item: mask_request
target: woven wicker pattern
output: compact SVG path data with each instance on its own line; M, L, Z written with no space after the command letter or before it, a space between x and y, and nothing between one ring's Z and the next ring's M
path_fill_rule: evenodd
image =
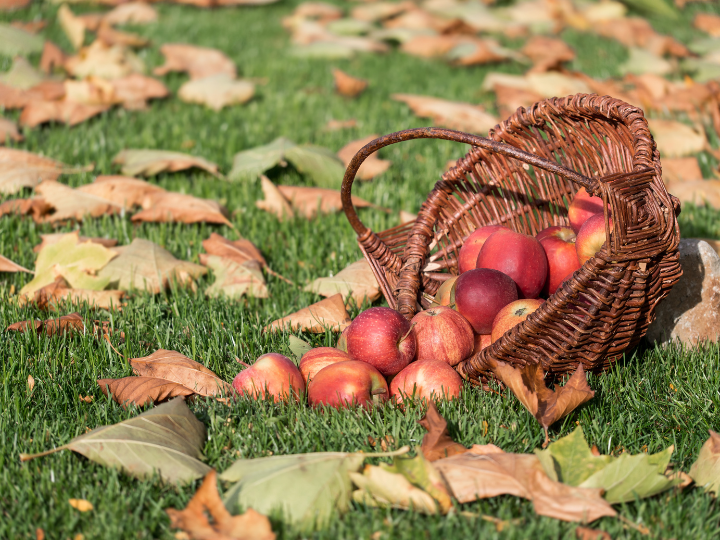
M526 110L522 108L490 132L487 138L432 127L395 133L369 143L355 157L347 169L342 188L344 209L358 236L359 245L371 265L389 305L409 318L428 304L442 282L457 274L457 256L463 240L480 225L505 224L519 232L532 235L551 225L568 225L567 209L572 196L582 186L604 200L607 242L599 253L582 266L544 305L488 348L458 366L458 372L475 382L486 376L495 360L518 365L539 362L552 374L574 370L581 362L588 371L601 372L641 339L653 318L654 308L681 276L678 260L679 231L676 219L680 203L664 189L659 156L641 110L612 97L581 94L542 101ZM376 234L361 223L351 203L350 194L355 173L366 157L386 145L417 138L439 138L472 144L470 152L442 176L422 206L416 221Z

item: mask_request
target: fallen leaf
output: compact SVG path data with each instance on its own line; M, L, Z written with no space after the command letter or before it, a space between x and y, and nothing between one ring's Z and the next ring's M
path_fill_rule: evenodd
M159 50L165 57L165 64L154 69L153 73L157 75L164 75L172 71L186 71L192 80L201 79L215 74L224 73L235 79L236 73L235 64L222 52L215 49L185 44L164 44Z
M706 492L713 493L716 497L720 492L720 435L710 429L710 437L701 448L697 459L690 468L689 475L699 487L703 487Z
M333 71L333 75L336 91L341 95L348 97L356 97L362 93L367 88L368 84L367 80L365 80L353 77L342 71L336 68Z
M128 360L137 376L159 378L182 385L196 393L202 396L217 396L221 394L230 395L234 393L232 386L221 379L213 372L203 365L175 351L160 349L148 356Z
M308 219L314 218L318 213L327 214L341 211L342 207L341 192L338 190L303 186L295 186L277 185L277 189L280 193L290 204L294 212L304 216ZM351 199L355 208L363 208L370 207L382 209L356 196L352 196Z
M530 71L533 72L543 72L560 69L564 63L572 61L575 57L575 53L566 42L560 39L537 35L526 42L525 46L520 50L523 54L532 60L533 66Z
M46 247L56 243L65 237L69 233L63 232L59 233L40 234L41 243L33 247L33 252L37 253ZM78 242L90 242L102 245L108 248L113 247L117 245L117 240L108 238L90 237L79 235L79 231L73 231L78 233Z
M177 172L194 167L204 170L213 175L218 176L218 165L208 161L203 158L177 152L158 150L128 149L120 152L113 158L113 163L122 165L122 174L126 176L154 176L164 171L171 172Z
M35 35L22 29L14 27L8 24L0 24L0 54L10 57L23 56L41 52L43 45L43 38Z
M341 513L347 511L350 505L352 485L348 473L359 470L366 456L361 453L320 452L313 453L238 460L219 476L222 481L235 482L226 493L224 500L229 509L250 508L265 514L281 508L287 522L303 530L311 530L325 525L336 510Z
M720 210L720 181L716 180L695 180L693 181L670 182L667 186L667 191L677 197L683 204L707 205Z
M11 11L24 8L30 4L31 0L2 0L0 3L0 11Z
M20 215L29 215L37 222L41 222L43 217L52 210L52 207L39 197L24 199L12 199L0 204L0 216L11 214Z
M94 182L78 187L75 191L85 193L108 201L127 210L137 206L142 206L143 202L148 195L159 193L165 193L165 190L159 186L152 184L143 180L125 176L113 175L100 175L95 178Z
M403 475L410 483L426 492L436 501L441 512L446 514L452 507L452 502L448 487L439 472L421 453L412 458L404 456L394 456L392 466L381 462L380 467L390 472Z
M232 169L228 174L228 179L234 181L253 180L268 170L283 162L286 151L297 144L283 137L281 137L268 144L239 152L234 156Z
M455 102L437 98L407 94L394 94L390 96L397 101L401 101L407 104L417 116L431 118L433 123L449 128L474 133L486 133L498 124L498 120L492 115L486 112L482 107L460 102Z
M622 75L631 74L639 75L643 74L666 75L673 71L673 65L661 56L644 49L634 47L629 49L629 58L617 67Z
M107 279L96 277L91 274L104 267L115 257L116 253L101 245L90 242L80 243L77 231L67 235L54 244L46 247L39 252L35 265L35 277L20 290L19 295L24 296L31 296L41 288L53 283L60 274L72 287L100 290L104 289L108 283Z
M52 212L44 216L43 220L52 223L69 220L81 221L86 217L98 217L120 213L123 207L112 202L89 193L76 190L53 180L45 180L34 189L53 209Z
M275 535L272 531L270 522L267 517L251 509L246 510L243 514L236 516L231 516L220 498L217 488L217 473L212 469L205 477L203 482L184 510L177 510L169 507L166 511L170 519L170 527L174 529L181 529L193 540L275 540ZM213 519L211 524L206 513Z
M60 334L85 333L85 326L83 320L77 312L55 319L50 319L43 321L31 320L33 321L24 321L13 323L5 331L15 331L21 333L31 330L35 331L39 334L44 332L49 336Z
M581 363L563 387L557 387L551 391L545 385L543 368L539 363L525 365L521 370L504 363L498 363L493 369L493 373L507 386L538 421L542 425L548 442L548 427L571 412L576 408L594 397L594 391L588 386L583 366Z
M349 15L354 19L371 22L376 22L394 17L404 12L416 8L412 2L406 2L396 3L380 1L381 2L368 3L352 8Z
M33 100L24 109L20 116L19 121L20 125L31 128L49 122L65 123L69 126L74 126L108 110L109 105L89 105L71 102L66 100L54 101L45 101Z
M118 25L131 24L138 25L156 22L158 17L157 11L151 6L144 2L128 2L117 6L110 11L103 15L103 21L111 25Z
M45 76L31 65L25 57L17 56L13 59L11 68L7 71L0 73L0 83L9 87L21 90L28 90L46 81ZM2 41L5 36L3 35L6 31L6 27L0 24L0 50L2 47Z
M40 68L44 73L49 74L57 68L62 68L67 58L64 52L55 44L49 41L45 41L40 61Z
M428 401L428 410L419 423L422 426L429 432L424 435L421 445L422 453L427 460L432 462L442 458L464 453L470 451L466 447L452 440L448 432L447 422L440 414L433 400Z
M665 184L687 181L702 180L703 176L698 163L697 158L693 157L662 159L663 180Z
M23 295L18 298L18 305L23 306L32 303L42 310L57 310L62 301L78 304L83 304L87 303L89 307L103 309L120 309L124 291L114 290L104 290L100 291L70 288L64 278L58 277L54 282L41 288L29 295Z
M21 272L32 273L31 271L21 266L7 258L1 255L0 256L0 272L5 272L12 273Z
M95 508L92 503L84 499L69 499L68 501L70 505L77 510L84 513L85 512L91 511Z
M79 50L77 55L68 58L64 63L64 67L70 74L79 79L91 76L95 76L107 80L113 80L128 76L134 73L142 73L146 70L143 61L127 47L120 45L108 45L100 40L96 40L90 45Z
M707 146L707 140L702 126L698 126L692 127L680 122L671 120L649 119L648 125L651 132L662 157L681 157L702 151Z
M26 187L31 189L44 180L56 180L62 173L71 172L67 166L60 162L25 151L16 149L0 148L0 192L6 194L14 194Z
M141 407L149 403L159 403L179 396L186 397L194 395L194 391L180 384L160 378L137 376L130 376L118 379L99 379L97 382L102 392L108 397L111 393L113 399L124 408L131 404Z
M298 365L303 356L313 348L309 343L292 335L290 335L288 339L288 347L292 353L295 358L296 365L297 363Z
M707 33L714 37L720 37L720 16L707 13L698 13L693 20L693 26L697 29Z
M178 96L183 102L203 104L218 112L228 105L247 103L255 94L255 83L248 81L235 79L233 75L226 73L218 73L189 81L183 84L178 91Z
M289 202L275 184L270 181L265 175L261 175L261 185L265 199L261 201L256 201L255 204L257 208L264 210L274 215L281 221L294 217L294 213Z
M275 321L263 328L263 332L283 330L287 327L292 331L303 330L313 333L323 333L328 329L338 333L350 325L351 320L340 294L332 296Z
M64 445L42 453L30 455L21 454L20 461L25 461L67 449L77 452L102 465L120 469L137 478L146 478L157 472L165 481L175 484L185 484L202 477L211 469L199 460L206 438L205 426L193 414L182 399L176 399L153 408L135 417L117 424L101 427L79 436Z
M225 296L232 299L238 299L245 295L257 298L269 298L269 293L259 263L255 261L248 261L244 263L238 263L231 259L210 255L201 256L201 262L212 270L215 276L215 282L205 290L205 294L210 297L218 297Z
M344 129L349 129L357 126L357 122L355 119L343 120L337 120L331 119L326 123L325 129L329 131L334 131Z
M546 450L534 450L546 473L552 479L573 486L577 486L598 471L604 468L613 460L612 456L594 455L587 443L582 428L578 426L571 434L549 444Z
M392 165L391 161L379 159L376 152L365 160L360 167L357 173L356 178L363 181L370 180L386 171ZM374 134L361 139L350 142L343 147L337 154L347 168L353 157L365 146L374 140L378 138L378 135Z
M249 261L257 261L262 267L267 266L266 261L256 246L249 240L242 238L235 241L231 241L216 233L212 233L209 238L202 242L203 249L210 255L214 255L220 257L230 259L239 264L242 264Z
M62 4L57 13L58 21L66 36L75 50L81 49L85 39L85 26L81 20L74 15L74 14L66 4Z
M199 223L203 222L234 227L228 218L229 212L216 201L198 198L188 194L162 191L156 191L147 194L142 202L143 210L132 216L132 222L168 222Z
M166 86L161 82L153 78L137 73L133 73L110 81L113 91L114 102L120 103L127 109L137 110L146 107L147 100L154 99L161 99L169 96L169 92Z
M140 238L135 238L129 246L123 248L119 256L113 260L98 272L98 278L103 279L108 279L111 284L116 284L118 289L125 290L137 289L144 290L157 294L166 288L172 280L181 285L193 285L194 279L207 273L207 269L200 265L176 259L171 253L154 243Z
M579 526L575 531L577 540L612 540L611 536L606 532L601 530L595 529Z
M21 29L32 34L36 34L47 26L47 21L40 19L41 20L25 21L13 21L11 24L13 27ZM26 2L26 0L2 0L9 4L16 2Z
M97 31L97 39L108 45L119 45L136 48L146 47L150 42L150 40L137 34L117 30L104 21L102 21Z
M407 510L411 509L417 512L430 515L436 515L439 511L437 502L425 491L413 485L401 474L393 473L384 468L378 466L366 465L361 473L353 472L349 473L350 478L359 489L353 492L352 497L355 502L371 506L397 508Z
M32 392L35 386L35 379L31 376L33 375L28 375L27 383L28 385L29 391Z
M22 136L19 132L16 123L12 120L0 117L0 144L6 144L10 140L17 142L24 140Z
M376 278L367 260L363 259L351 264L332 277L317 278L303 289L308 292L313 292L328 297L340 293L345 301L352 296L357 306L361 306L366 300L370 304L380 296L380 289Z
M458 44L449 51L447 55L448 59L461 66L470 66L481 65L509 60L524 61L524 57L513 50L501 46L496 40L488 38L468 38L458 40Z

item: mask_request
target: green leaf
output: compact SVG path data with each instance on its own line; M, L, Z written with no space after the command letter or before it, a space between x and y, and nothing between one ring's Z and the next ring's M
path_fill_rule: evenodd
M296 363L299 363L303 355L309 351L313 348L310 344L303 340L296 337L297 336L290 335L288 345L288 347L296 359Z
M613 460L613 456L595 456L588 445L581 427L577 427L572 433L550 444L546 450L535 450L535 453L540 461L547 475L552 479L573 486L578 486L589 477L606 466Z
M362 474L354 472L348 473L353 482L359 489L353 492L352 496L354 501L368 506L389 508L409 509L429 515L436 515L438 511L438 504L431 495L424 490L416 486L403 475L381 466L366 465Z
M579 487L600 488L605 490L604 498L611 504L632 501L636 498L646 498L666 490L681 482L681 479L673 480L669 478L664 474L674 449L673 444L665 450L653 455L643 454L634 455L623 454L581 483Z
M452 503L448 487L437 469L426 459L422 453L418 453L417 457L411 458L399 456L394 458L392 466L381 462L380 467L391 473L401 474L412 484L420 488L429 494L438 504L443 513L447 512L452 506Z
M11 69L4 73L0 74L0 83L21 90L26 90L44 81L45 77L41 72L37 70L23 57L16 57L13 61Z
M296 146L288 150L285 155L287 160L294 165L298 171L311 177L315 185L321 187L339 189L345 172L345 167L340 159L331 151L322 147L311 145L304 145L302 146Z
M232 170L228 173L227 178L232 181L241 181L254 180L266 171L278 165L284 160L286 151L298 145L292 141L283 137L281 137L268 144L237 153L234 157Z
M700 450L697 460L690 468L689 475L695 482L699 486L704 487L705 491L714 493L716 496L720 494L720 435L710 429L710 438L703 445Z
M674 19L678 19L678 11L666 2L663 0L620 0L629 7L645 13L667 18Z
M219 477L224 481L236 482L227 492L224 501L231 512L250 507L266 516L275 510L281 510L286 520L304 531L309 531L316 527L321 527L327 523L335 510L343 513L349 508L352 488L349 472L357 472L362 465L366 455L359 453L325 452L319 453L279 456L237 461Z
M32 455L21 454L21 462L66 449L73 450L102 465L120 469L137 478L144 478L156 472L166 481L172 483L186 483L205 476L211 469L199 460L202 456L201 449L204 445L206 437L205 427L189 409L183 399L178 398L156 407L128 420L113 425L101 427L75 438L67 444L49 451Z
M42 52L44 43L44 39L40 36L32 34L26 31L12 26L8 24L0 24L0 54L10 57L18 55L25 55Z

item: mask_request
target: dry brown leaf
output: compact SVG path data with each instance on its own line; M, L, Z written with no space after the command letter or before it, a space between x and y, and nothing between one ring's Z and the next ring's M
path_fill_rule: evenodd
M147 100L154 99L160 99L169 96L169 92L166 86L161 82L156 79L135 73L111 81L114 93L115 102L122 103L125 108L135 110L145 108Z
M93 32L97 31L103 21L103 13L95 12L81 14L76 17L81 20L86 30Z
M193 395L194 391L182 385L161 378L129 376L117 379L101 379L96 381L104 395L108 396L108 388L114 400L124 408L129 404L133 404L139 407L151 403L158 403L179 396L187 397Z
M0 0L0 11L11 11L24 8L30 4L31 0Z
M325 214L337 212L342 210L341 194L339 190L311 187L278 185L277 188L280 193L290 204L294 212L307 218L310 219L316 216L318 212ZM373 207L380 208L356 196L352 196L353 205L357 208Z
M357 126L357 122L355 119L343 120L336 120L332 119L327 122L325 129L328 131L335 131L343 129L349 129Z
M117 6L109 12L103 15L103 21L111 25L138 24L145 24L157 21L158 15L156 10L147 3L143 2L129 2Z
M32 34L36 34L47 26L47 20L42 20L24 21L15 21L11 22L11 26L25 31ZM14 0L3 0L9 3L16 1Z
M72 75L79 79L91 76L112 80L128 76L134 73L141 73L145 71L145 66L141 59L128 48L121 45L114 45L110 46L99 40L95 40L91 45L84 47L76 54L65 61L64 68Z
M228 219L229 212L216 201L198 198L191 195L172 192L160 191L147 194L142 202L143 210L132 216L132 222L169 222L198 223L202 222L225 225L234 227Z
M448 431L447 422L440 414L434 401L429 399L427 412L419 422L428 432L424 436L421 445L421 449L424 456L427 460L432 462L447 457L468 452L469 449L451 439Z
M702 180L702 174L696 157L684 157L686 158L662 159L663 180L665 184L687 181Z
M21 266L7 258L1 255L0 256L0 272L6 272L10 273L23 272L32 273L31 271Z
M216 233L212 233L210 237L201 243L208 255L213 255L233 260L240 265L248 261L256 261L262 266L267 266L266 261L256 246L249 240L242 238L235 241L231 241Z
M256 201L255 203L256 207L272 214L282 221L288 218L294 218L294 212L289 202L284 196L275 184L264 175L260 175L261 181L261 185L265 199Z
M55 210L43 217L44 221L55 223L60 221L73 220L81 221L86 217L98 217L104 215L114 214L122 212L122 207L108 200L73 189L58 182L50 180L45 180L34 189Z
M23 333L29 330L35 331L39 334L44 332L49 336L66 333L70 334L77 333L84 333L85 327L83 320L77 312L56 319L50 319L43 321L32 320L17 322L8 326L7 331L14 331Z
M401 44L400 49L407 54L423 58L434 58L444 56L454 48L467 40L467 38L455 35L431 35L421 34L415 36Z
M667 185L668 192L677 197L681 203L688 203L698 205L708 205L716 209L720 209L720 181L716 180L695 180L693 181L672 182Z
M394 17L406 11L415 9L415 3L408 1L398 3L379 1L380 2L367 3L363 5L356 7L351 10L350 15L353 19L370 22L380 21Z
M531 90L521 89L509 87L498 84L494 86L494 91L496 95L496 101L500 115L503 117L508 117L517 111L518 108L522 107L526 108L537 102L542 100L543 96Z
M470 38L463 36L457 36L457 46L450 52L449 56L457 65L466 66L480 65L511 60L522 60L525 58L518 53L502 47L496 40L488 38L478 38L474 37Z
M37 253L44 248L54 244L61 240L68 232L57 233L41 234L41 243L33 247L33 252ZM118 241L115 239L93 237L89 237L78 235L78 242L86 242L88 241L102 245L106 247L113 247L117 245Z
M97 291L81 289L71 289L63 278L59 277L56 281L34 292L32 297L22 296L18 297L18 305L23 306L32 303L42 310L57 310L59 305L65 302L80 304L87 303L89 307L101 309L121 309L121 301L124 295L124 291L116 290L109 290Z
M73 126L81 123L107 110L110 105L87 105L63 100L57 101L48 101L32 100L24 109L20 116L19 121L20 125L27 127L35 127L44 123L51 122L58 122Z
M170 519L171 528L180 529L185 532L190 540L275 540L275 535L272 531L269 519L250 508L242 515L231 516L225 507L217 491L217 478L216 471L212 470L205 477L201 485L184 510L177 510L169 507L166 511ZM212 520L208 519L208 513Z
M152 176L164 171L175 172L195 167L204 170L213 175L218 175L218 166L204 158L177 152L161 150L128 149L120 152L113 158L113 164L122 164L122 173L127 176Z
M27 383L29 388L29 391L32 392L35 386L35 381L34 377L31 376L33 375L28 375ZM44 538L44 534L43 532L43 536ZM38 533L38 537L40 536Z
M334 82L336 91L341 95L348 97L356 97L362 93L368 86L368 81L366 80L353 77L339 69L335 68L333 71Z
M87 512L93 510L94 507L92 503L86 500L82 499L69 499L68 501L70 505L77 510L81 512Z
M708 13L698 13L693 20L693 26L697 29L705 32L714 37L720 37L720 15L716 15Z
M128 360L135 374L139 376L163 379L182 385L202 396L216 396L222 393L229 395L234 393L232 386L221 379L213 372L201 364L175 351L161 349L148 356Z
M352 322L340 294L330 297L273 322L265 327L262 331L282 331L288 328L292 331L303 330L313 333L323 333L328 329L337 332L344 330Z
M40 61L40 68L44 73L49 74L56 68L62 68L67 58L64 52L56 45L50 41L45 41Z
M139 35L132 33L117 30L105 22L101 22L97 31L97 39L103 42L107 45L119 45L137 48L145 47L149 44L150 40Z
M245 103L251 99L255 92L255 83L248 81L235 79L234 75L221 72L201 78L189 81L183 84L178 91L178 96L183 102L203 104L216 111L220 111L226 106Z
M81 48L84 42L85 36L85 24L77 17L74 14L66 4L62 4L57 13L58 22L63 30L74 49L77 50Z
M15 122L11 120L4 118L0 117L0 144L4 144L9 140L7 139L17 142L23 140L23 136L19 133L18 128Z
M245 295L257 298L268 298L269 294L260 264L256 261L247 261L240 264L231 259L201 253L200 258L202 264L212 269L215 277L215 282L205 290L206 296L213 297L224 296L233 299L238 299Z
M548 442L548 427L571 412L576 408L594 397L595 392L588 385L582 363L578 367L564 386L550 390L546 387L544 379L544 372L540 364L530 364L518 369L504 363L499 362L493 368L493 373L508 387L544 428L546 437L545 446Z
M606 532L598 529L594 529L580 526L575 531L577 540L612 540L612 537Z
M68 170L67 166L60 162L25 151L16 149L0 148L0 193L13 194L25 187L32 188L44 180L55 180L62 174Z
M543 72L562 68L563 63L572 61L575 57L575 53L566 42L561 39L538 35L532 37L521 50L523 54L532 60L533 66L530 71L533 72Z
M703 129L701 125L692 127L679 121L656 119L648 119L648 125L662 158L671 157L681 157L700 152L705 149L708 143Z
M14 88L8 85L0 83L0 105L7 109L12 109L23 108L27 106L32 102L36 100L41 101L52 101L62 99L65 93L65 87L63 81L51 80L47 80L39 83L27 89Z
M76 188L76 191L92 195L111 202L128 210L136 206L142 206L146 197L152 194L159 193L165 193L164 189L143 180L119 175L100 175L91 183Z
M221 51L214 49L185 44L165 44L159 49L165 57L165 64L154 69L155 75L164 75L172 71L184 71L188 73L191 79L200 79L223 72L233 78L237 75L235 64Z
M89 77L83 81L68 80L64 81L65 90L64 101L74 103L86 105L112 105L115 101L113 85L108 81L94 77Z
M394 100L405 102L417 116L431 118L433 123L442 126L468 132L484 134L497 125L498 121L494 116L486 112L482 107L466 103L450 101L433 97L405 94L395 94L391 96Z
M363 259L349 265L334 276L318 278L304 288L305 291L312 292L328 297L340 293L345 301L351 296L354 300L356 305L360 306L365 301L371 302L380 297L380 288L367 260Z
M392 165L391 161L378 158L377 153L374 153L365 160L360 167L357 173L356 178L362 181L370 180L386 171ZM342 160L347 168L355 154L367 144L379 137L376 133L361 139L349 142L341 149L337 153L338 157Z
M9 214L24 215L30 215L34 221L41 222L44 216L52 210L52 207L43 200L45 199L39 198L15 199L6 201L0 205L0 216Z

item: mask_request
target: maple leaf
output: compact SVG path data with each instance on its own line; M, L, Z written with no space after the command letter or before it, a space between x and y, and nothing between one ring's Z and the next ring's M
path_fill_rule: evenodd
M1 255L0 256L0 272L8 272L12 273L21 272L32 273L31 271L21 266L7 258Z
M594 391L588 386L583 367L581 363L564 386L551 391L545 386L544 373L541 364L529 364L520 369L515 368L507 364L498 362L493 371L497 378L505 384L540 423L545 431L545 446L549 442L548 435L548 427L571 412L576 408L594 397Z
M710 429L710 437L703 445L700 450L698 457L691 467L689 474L698 486L703 487L705 491L713 493L717 496L720 494L720 435Z
M148 195L160 192L161 193L166 192L163 188L142 180L130 177L115 175L100 175L95 178L94 182L76 188L76 191L89 194L111 202L128 210L136 206L142 206L143 202Z
M657 119L649 119L648 125L659 150L663 156L672 157L680 157L699 152L706 148L707 142L704 130L701 125L692 127L678 121Z
M9 57L23 56L35 53L40 53L43 46L43 41L42 37L33 35L33 34L22 29L14 27L8 24L0 24L0 53Z
M58 277L54 282L39 289L31 294L23 295L18 298L18 306L33 304L42 310L57 310L60 303L64 301L79 304L87 304L91 307L103 309L121 309L121 300L124 295L124 291L114 290L104 290L100 291L70 288L66 280L62 277Z
M466 103L449 101L443 99L424 96L405 94L392 94L393 100L405 102L413 111L417 115L421 117L430 117L434 123L448 128L475 133L485 133L497 125L498 121L494 116L486 112L482 107Z
M305 291L314 292L323 296L327 297L340 293L345 301L349 298L353 298L358 307L365 301L372 302L380 296L380 289L376 278L367 260L363 259L349 265L334 276L318 278L304 288Z
M42 321L34 320L22 321L14 323L8 326L7 331L14 331L23 333L31 329L39 334L44 332L49 336L66 333L70 334L75 333L82 333L86 330L83 320L77 312L61 317L57 319L50 319Z
M91 194L76 190L55 181L45 180L34 189L54 210L43 217L43 221L56 222L70 220L80 221L87 217L98 217L104 215L114 214L122 212L122 207L110 201Z
M10 140L16 142L23 141L23 136L19 133L17 125L14 121L1 117L0 118L0 145L5 144Z
M265 199L264 200L255 202L257 208L264 210L276 216L281 221L294 217L294 212L288 200L283 195L276 185L268 178L264 175L261 175L261 185Z
M37 253L46 247L54 244L63 239L69 233L65 232L58 233L40 234L41 243L33 247L33 252ZM108 238L90 237L79 235L79 231L73 231L73 233L77 233L79 242L90 242L102 245L108 248L111 248L117 245L117 240Z
M120 4L102 16L102 20L108 24L113 25L135 24L135 25L151 23L157 21L158 17L157 11L151 6L144 2L137 1Z
M66 4L62 4L57 13L57 18L60 25L74 49L77 50L81 48L85 39L85 24L77 17L74 14Z
M112 284L116 284L119 289L126 290L135 289L146 290L155 294L166 288L170 282L174 281L182 285L194 285L194 279L207 273L207 269L200 265L176 259L171 253L154 243L143 239L135 238L131 244L121 249L115 249L121 253L98 273L99 279L107 279Z
M333 75L336 91L341 95L348 97L356 97L366 90L369 83L365 80L353 77L346 73L336 68L337 69L333 69Z
M122 45L130 47L138 48L147 46L150 42L150 40L134 33L119 31L111 27L108 23L102 20L97 31L97 39L108 45Z
M380 466L366 465L361 473L353 472L348 473L353 482L359 489L353 492L352 496L354 501L369 506L397 508L407 510L411 509L417 512L430 515L437 515L439 510L438 505L434 498L424 490L414 485L401 474L392 472Z
M235 79L232 75L225 73L219 73L202 78L189 81L183 84L178 91L178 97L183 101L189 103L197 103L206 105L215 111L219 111L229 105L245 103L251 99L255 92L255 86L253 82Z
M208 161L203 158L177 152L158 150L128 149L120 152L113 158L113 163L122 165L122 174L128 176L153 176L164 171L175 172L195 167L202 169L213 175L218 176L218 165Z
M337 332L344 330L350 324L351 320L340 294L332 296L280 319L274 321L263 329L263 332L283 330L288 326L291 331L304 330L314 333L323 333L328 329Z
M132 216L132 222L171 222L194 223L204 222L225 225L235 228L228 218L229 213L224 207L215 201L207 199L202 199L191 195L173 192L157 191L146 195L142 202L143 210Z
M63 163L22 150L6 148L0 148L0 192L6 194L13 194L25 187L32 188L45 180L56 180L60 175L73 170Z
M24 109L20 116L19 121L20 125L27 127L35 127L44 123L51 122L58 122L73 126L81 123L109 109L110 105L90 105L63 100L55 101L50 101L32 100Z
M165 64L154 69L153 73L157 75L164 75L172 71L186 71L193 80L203 78L220 73L224 73L235 79L236 74L236 66L224 53L215 49L185 44L164 44L159 50L165 57Z
M196 394L193 390L182 385L162 378L139 376L131 376L117 379L100 379L96 381L104 395L111 395L114 400L124 408L131 404L141 407L149 403L160 403L179 396L186 397Z
M249 240L242 238L235 241L231 241L216 233L212 233L209 238L203 241L202 245L208 255L215 255L224 258L232 259L240 265L248 261L256 261L263 266L267 265L266 261L256 246ZM201 253L201 263L206 264L203 261L203 256Z
M392 161L379 159L376 152L363 162L357 173L357 179L364 181L370 180L386 171L392 165ZM369 143L379 137L375 133L359 140L351 141L338 151L337 155L347 167L356 153Z
M204 291L208 297L219 297L224 295L230 298L238 299L246 294L256 298L268 298L269 294L259 263L255 261L247 261L243 263L238 263L231 259L209 255L201 258L203 264L213 270L216 279L214 283Z
M145 66L141 59L128 48L121 45L114 45L110 46L97 39L90 45L79 50L77 55L69 57L64 63L64 67L70 74L79 79L91 76L109 80L118 79L134 73L141 73L145 71Z

